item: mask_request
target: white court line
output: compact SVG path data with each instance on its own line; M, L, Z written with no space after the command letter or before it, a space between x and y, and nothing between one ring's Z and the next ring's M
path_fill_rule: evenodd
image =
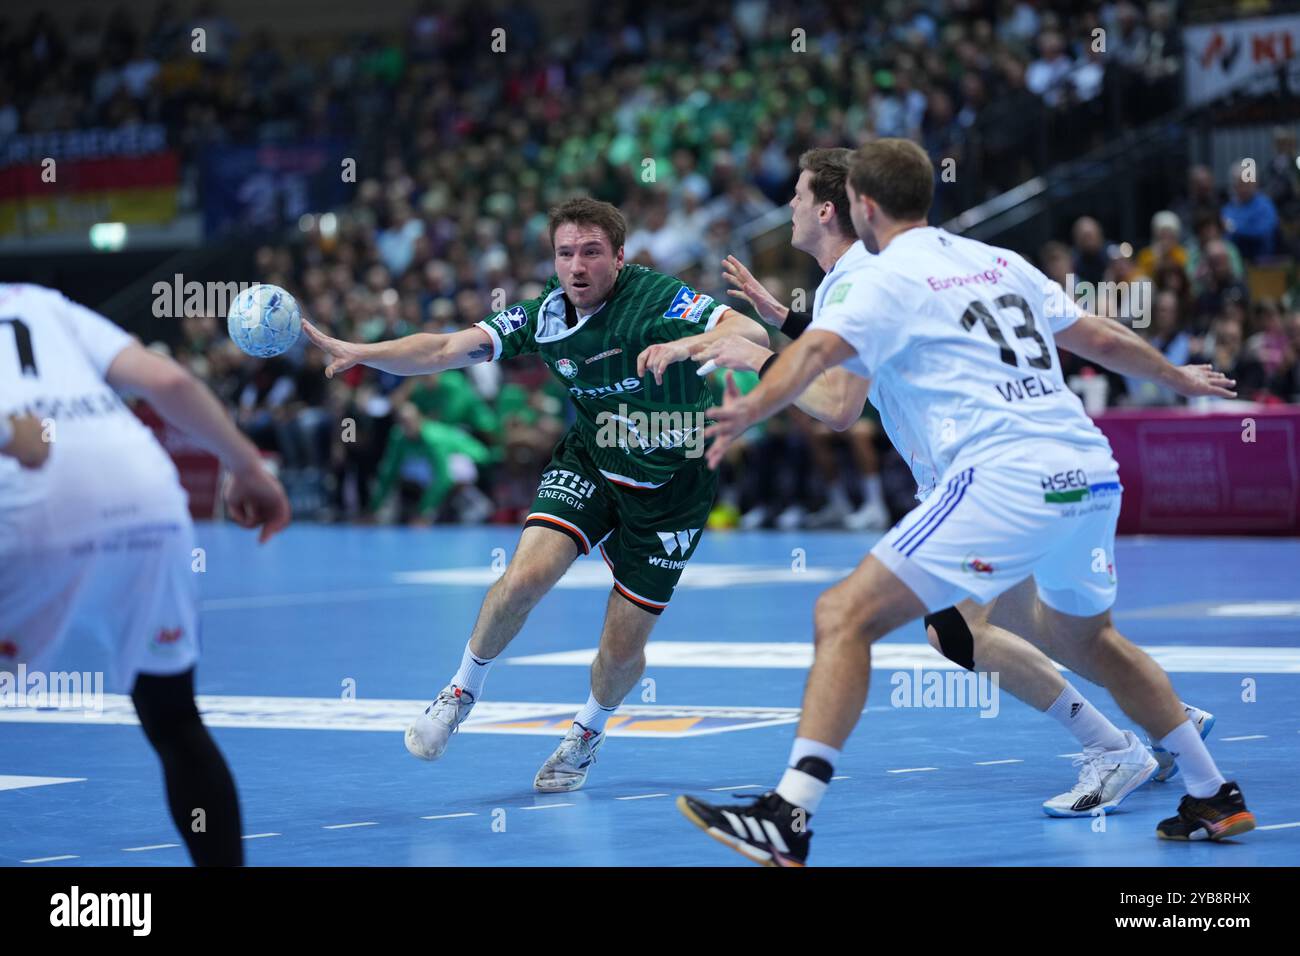
M931 771L935 771L940 768L935 767L919 767L915 768L905 768L888 770L885 772L898 774L905 773Z
M1017 758L1015 759L1007 759L984 761L975 762L975 765L980 766L985 766L1007 764L1011 764L1023 762L1023 760Z
M1084 756L1084 753L1066 753L1064 754L1058 754L1057 757L1064 758L1071 758Z
M1242 741L1247 740L1266 739L1269 735L1259 734L1250 735L1227 737L1220 737L1219 740L1223 742Z
M721 792L738 790L743 789L752 789L757 788L761 789L761 785L750 784L748 785L743 785L708 788L711 792Z
M1290 822L1288 823L1284 823L1256 827L1257 830L1270 830L1300 827L1300 822Z
M477 815L473 812L458 812L445 814L422 816L420 819L433 820L459 818Z
M122 848L124 852L140 852L168 848L174 848L179 846L179 844L171 843L126 848Z
M835 775L837 776L832 776L831 780L834 781L838 780L851 779L851 775Z
M574 803L557 803L555 804L525 806L518 808L521 810L538 810L574 806Z
M19 861L23 863L33 864L60 861L80 858L78 855L59 855L47 857L27 859Z
M613 799L624 801L645 799L668 796L670 794L664 793L653 793L649 794L616 797Z
M268 832L264 833L243 835L242 839L247 840L263 838L276 837L283 834L276 832Z
M378 825L377 822L369 821L371 822L361 822L332 825L327 825L322 827L323 829L332 830L371 826Z

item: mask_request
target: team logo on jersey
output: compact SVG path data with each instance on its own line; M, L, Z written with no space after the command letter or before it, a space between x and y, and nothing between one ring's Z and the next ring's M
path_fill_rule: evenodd
M527 314L523 306L516 306L497 315L490 321L502 337L506 336L523 327L527 322Z
M583 362L588 365L594 362L623 353L621 348L613 348L588 358Z
M567 358L561 358L556 363L555 368L564 378L571 379L577 376L578 372L578 367L573 361Z
M828 297L825 304L829 306L842 302L846 299L852 284L851 282L841 282L835 286Z
M710 296L696 292L683 284L676 294L663 318L678 319L691 322L698 322L702 320L706 311L714 300Z
M660 531L656 533L660 538L666 552L670 556L676 553L679 548L683 556L689 549L693 539L700 529L690 529L685 531L669 532Z
M994 566L990 563L983 560L977 557L972 553L967 555L962 564L962 570L969 573L987 575L991 575L994 571Z
M179 642L183 634L183 628L167 628L165 627L160 629L155 638L155 644L160 648L166 648Z

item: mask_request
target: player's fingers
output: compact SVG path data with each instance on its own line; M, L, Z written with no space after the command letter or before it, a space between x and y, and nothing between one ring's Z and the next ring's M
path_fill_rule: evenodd
M740 392L735 380L733 372L728 371L726 376L725 385L725 396L733 400L740 397Z
M637 376L642 378L645 374L649 358L655 346L649 346L640 353L637 358Z

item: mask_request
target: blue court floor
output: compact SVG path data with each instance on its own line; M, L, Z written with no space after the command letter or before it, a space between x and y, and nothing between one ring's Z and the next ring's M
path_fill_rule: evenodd
M587 693L588 672L611 579L600 556L583 558L538 608L490 678L483 699L442 760L429 765L406 754L401 730L454 672L486 587L508 559L519 534L515 528L417 530L296 526L262 549L246 531L211 524L198 530L207 562L202 578L204 656L198 672L202 709L240 784L249 862L254 865L751 865L689 825L672 804L677 793L748 794L775 784L786 761L810 653L812 607L817 594L859 561L873 539L838 533L707 533L649 647L647 680L627 698L585 790L557 797L534 794L531 781ZM1262 828L1223 846L1157 841L1153 826L1177 807L1182 784L1148 785L1102 821L1048 819L1039 804L1072 784L1074 741L1054 722L1002 693L958 707L894 706L909 681L942 666L916 624L880 643L869 703L814 825L813 865L1295 865L1300 863L1300 570L1300 542L1291 539L1123 539L1118 548L1118 626L1165 664L1182 698L1219 716L1209 743L1227 777L1239 780ZM178 866L189 862L164 806L159 769L123 698L109 694L99 715L0 709L0 864ZM94 640L73 639L55 668L98 671L105 660ZM1075 684L1122 727L1127 723L1105 692L1076 678Z

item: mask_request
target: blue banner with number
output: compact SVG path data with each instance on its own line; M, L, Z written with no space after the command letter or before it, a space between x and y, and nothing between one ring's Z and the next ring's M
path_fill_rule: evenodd
M340 141L318 141L309 143L252 146L222 145L208 147L202 152L201 177L205 230L209 236L234 230L276 228L296 221L302 214L323 212L343 204L352 196L356 184L344 181L344 161L348 156L346 145Z

